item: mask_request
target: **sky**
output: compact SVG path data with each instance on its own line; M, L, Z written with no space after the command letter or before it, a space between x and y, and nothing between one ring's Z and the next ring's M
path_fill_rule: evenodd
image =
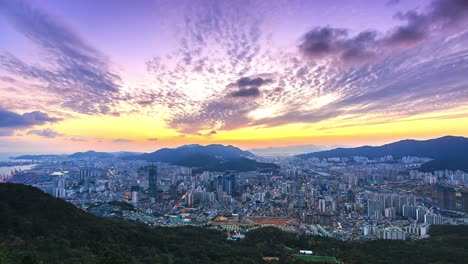
M75 1L47 0L0 0L0 152L71 152L91 149L105 151L148 151L187 144L232 144L246 149L253 148L308 145L331 146L377 145L407 138L426 139L447 135L468 136L468 0L343 0L331 1L269 0L243 1L176 0L156 1L85 0Z

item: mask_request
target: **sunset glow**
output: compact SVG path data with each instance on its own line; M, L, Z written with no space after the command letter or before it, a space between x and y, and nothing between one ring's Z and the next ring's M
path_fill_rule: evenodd
M191 143L208 144L214 143L233 144L242 148L312 144L329 146L342 145L382 144L405 138L426 139L447 135L468 136L468 21L465 9L437 0L411 0L389 5L384 1L258 1L48 1L0 1L0 151L70 152L90 149L148 151Z

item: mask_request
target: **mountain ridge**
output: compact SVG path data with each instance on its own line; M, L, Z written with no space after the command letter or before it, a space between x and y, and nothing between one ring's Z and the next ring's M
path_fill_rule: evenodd
M316 158L346 157L359 156L363 156L369 158L376 158L391 155L395 158L400 158L404 156L409 156L426 157L435 160L445 160L449 163L433 162L438 165L433 168L436 169L444 169L439 166L445 163L447 167L468 170L467 166L460 166L464 164L458 162L451 164L449 160L468 160L468 138L460 136L445 136L439 138L424 140L407 139L378 146L364 146L353 148L341 148L298 155L296 157L303 159Z
M226 159L245 157L252 158L256 156L248 151L241 150L240 148L230 145L212 144L203 146L198 144L193 144L189 145L185 145L174 148L163 148L149 153L145 153L138 155L134 155L122 158L127 159L139 159L153 162L158 161L170 163L173 163L185 158L193 154L198 154L219 157Z

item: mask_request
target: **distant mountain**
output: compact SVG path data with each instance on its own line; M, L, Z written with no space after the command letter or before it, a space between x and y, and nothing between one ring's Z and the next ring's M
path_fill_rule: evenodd
M214 171L225 171L229 170L242 171L249 171L262 170L275 171L279 169L278 165L271 163L267 163L259 162L255 160L243 157L237 158L227 159L223 159L212 156L200 154L193 154L182 159L174 162L172 164L181 166L194 167L199 168L203 170Z
M376 147L367 146L352 148L337 148L332 150L316 152L297 156L304 159L307 159L313 157L321 158L338 157L343 157L362 156L372 158L381 157L387 155L391 155L397 158L400 158L404 156L410 156L427 157L435 159L453 157L457 157L461 155L468 155L468 138L462 137L447 136L428 140L404 140Z
M45 154L46 155L42 155L38 154L40 155L23 155L15 157L13 158L16 160L40 160L51 159L55 159L67 157L67 155L57 155L53 154L49 155Z
M129 156L142 154L141 152L137 152L125 151L122 151L118 152L112 152L111 154L116 157L118 158L122 157L126 157Z
M444 166L448 166L454 168L461 168L459 163L455 161L462 159L468 159L468 138L451 136L446 136L444 137L427 140L404 140L380 146L367 146L352 148L342 148L299 155L297 157L304 159L308 159L314 157L319 158L342 157L362 156L370 158L375 158L387 155L391 155L395 158L399 158L406 156L428 157L437 160L445 160ZM438 164L443 164L439 162Z
M205 155L225 159L240 158L242 157L253 158L256 156L250 152L242 150L236 147L230 145L226 146L218 144L214 144L205 146L196 144L192 145L186 145L175 148L164 148L151 153L148 153L126 157L124 159L131 159L151 161L159 161L163 162L172 163L185 159L195 154L200 155Z
M138 160L144 160L152 162L165 162L170 164L197 168L210 171L224 171L228 170L247 171L251 171L259 169L272 170L277 170L278 166L271 163L262 163L252 159L256 156L248 151L244 151L236 147L230 145L226 146L218 144L214 144L205 146L195 144L193 145L186 145L176 148L165 148L154 152L126 157L123 159Z
M426 172L441 171L446 169L451 170L460 170L466 172L468 172L468 157L462 157L458 158L438 159L432 160L421 165L421 167L417 170L424 172Z
M42 155L23 155L15 157L14 159L19 160L30 160L63 159L73 159L96 158L114 158L125 157L142 154L138 152L130 152L126 151L109 153L107 152L98 152L91 150L84 152L77 152L70 155L63 154L59 155L50 155L46 154Z
M77 152L68 156L70 158L75 158L79 159L88 158L111 158L115 157L113 154L105 152L98 152L90 150L91 151L83 152Z
M285 156L296 155L306 153L321 151L326 150L331 148L329 147L317 145L311 145L299 145L293 146L277 147L257 148L248 150L250 151L256 155L261 156Z

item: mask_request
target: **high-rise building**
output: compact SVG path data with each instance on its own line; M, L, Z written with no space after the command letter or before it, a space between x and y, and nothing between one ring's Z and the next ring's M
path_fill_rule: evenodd
M416 210L416 218L418 222L424 222L425 216L427 212L428 211L424 208L418 207Z
M461 193L462 197L462 208L463 212L468 213L468 191L465 191Z
M157 166L155 165L150 165L149 168L148 172L149 178L149 186L148 191L150 196L154 198L157 198L157 187L158 189L157 182Z
M441 209L450 210L456 210L456 193L454 189L449 187L439 186L438 186L436 190L437 190L437 195L439 206Z
M264 203L265 195L265 193L264 192L260 192L257 194L258 198L257 200L261 203Z
M379 200L368 200L368 216L370 217L375 215L375 212L380 212L378 213L382 214L382 210L381 203Z
M424 219L424 223L427 224L442 224L443 222L443 217L441 215L437 214L430 213L426 213Z
M415 223L408 226L404 227L405 232L422 237L427 235L429 227L425 224L417 224Z
M185 202L187 207L192 207L194 204L194 196L192 192L190 191L186 193Z
M134 205L138 204L139 196L139 186L132 186L131 188L131 192L132 204L134 204Z
M376 235L378 239L393 240L405 240L406 238L406 234L402 229L398 227L393 226L391 227L390 227L379 229Z
M325 213L326 211L326 201L323 199L319 199L319 210L321 213Z
M403 208L403 217L409 218L416 219L416 214L417 208L416 206L404 205Z
M395 217L395 207L388 207L390 208L385 208L384 212L384 216L387 218L391 218Z
M355 194L353 190L349 189L347 193L347 198L348 202L354 203L355 201Z

